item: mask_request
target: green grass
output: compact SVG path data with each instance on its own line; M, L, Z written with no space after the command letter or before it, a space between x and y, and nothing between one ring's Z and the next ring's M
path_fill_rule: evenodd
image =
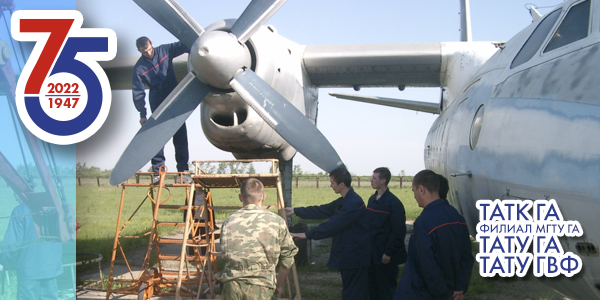
M85 184L77 187L77 219L82 226L78 232L77 239L77 252L90 252L99 253L104 256L104 263L108 264L111 258L122 188L105 185ZM122 234L131 236L142 235L151 229L152 214L151 200L147 199L142 203L147 196L148 188L138 187L127 187L125 191L125 198L122 217L122 225L138 209L137 213L132 217ZM322 290L303 290L303 294L312 299L316 295L331 295L320 299L337 299L341 290L341 280L335 276L337 271L326 268L324 264L299 268L301 273L300 278L313 278L312 274L322 272L335 273L321 280L328 281ZM297 207L326 204L340 197L328 187L317 188L311 187L292 189L293 206ZM241 206L238 196L239 189L211 189L214 206ZM392 192L400 198L405 207L408 219L414 219L420 214L421 210L413 199L411 189L406 187L402 189L396 186L391 188ZM148 237L133 239L119 239L125 252L148 245ZM160 210L159 221L182 221L182 212L173 210ZM168 204L185 204L185 188L171 188L172 194ZM366 203L374 191L371 187L363 183L361 188L354 188ZM263 205L275 205L277 197L275 189L265 189L266 198ZM217 220L223 220L236 210L219 210L214 212ZM329 251L329 247L315 249L316 253ZM310 279L306 279L305 285L318 286L319 282L310 283ZM309 223L321 223L323 220L301 220ZM164 227L159 227L161 235L168 232ZM95 265L88 265L83 268L95 268ZM300 219L294 216L293 221L297 223ZM339 288L331 288L331 285L339 285ZM162 199L168 196L165 190ZM142 262L133 262L129 262L138 265ZM121 258L120 251L116 257ZM276 213L276 208L270 210ZM176 230L172 227L170 231Z
M91 252L103 254L105 264L110 263L116 227L122 188L102 184L99 188L95 181L77 187L77 219L82 226L78 233L77 240L77 252ZM302 289L302 295L308 299L339 299L341 291L341 279L337 270L328 269L324 262L298 268L300 282ZM121 235L140 235L150 230L152 215L151 202L149 198L139 207L148 192L148 188L136 187L127 187L126 191L122 217L122 223L128 220L135 210L139 208ZM293 206L297 207L326 204L340 197L328 187L315 188L311 187L292 188ZM238 196L239 189L211 189L213 204L217 206L241 206ZM397 186L390 188L392 192L400 198L404 205L409 219L414 219L422 212L413 198L410 188L401 189ZM120 239L125 252L148 245L148 237L134 239ZM181 221L183 213L173 210L160 210L159 221ZM172 194L168 204L185 204L185 188L172 188ZM355 187L355 191L361 196L366 203L374 191L370 186L363 183L361 188ZM275 205L277 197L276 189L266 189L265 205ZM314 255L330 252L330 241L312 250ZM223 220L236 210L220 210L215 212L216 220ZM320 223L325 220L302 220L308 223ZM295 216L292 221L295 223L301 220ZM160 233L166 233L165 228L160 227ZM83 268L96 268L94 264ZM129 262L139 265L141 262ZM270 210L276 213L276 208ZM118 252L117 257L122 257Z
M77 219L82 225L77 237L77 252L94 252L103 254L105 264L110 263L122 188L104 185L98 186L90 184L77 187ZM338 271L329 269L325 266L326 261L298 268L302 296L307 299L339 299L342 287ZM292 189L293 206L297 207L326 204L338 198L329 187L301 187ZM479 296L495 290L497 284L510 280L522 280L518 278L482 278L476 265L473 270L469 292L464 299L492 299ZM152 218L150 201L148 198L122 234L129 235L138 235L149 231ZM409 185L401 189L397 186L390 189L404 204L408 221L416 219L423 210L418 207ZM136 210L148 192L147 188L127 187L123 211L123 223ZM213 204L217 206L241 206L238 196L239 189L212 189ZM148 238L121 239L125 251L147 245ZM182 221L182 212L172 210L162 210L159 219L165 221ZM183 204L185 200L185 188L172 188L173 193L168 204ZM355 187L355 191L366 201L375 192L365 181L361 188ZM313 248L313 255L330 252L330 242L325 242ZM275 205L276 189L267 189L265 205ZM216 220L223 220L236 210L215 212ZM301 220L306 223L321 223L323 220ZM532 300L548 300L555 299L550 296ZM294 224L302 219L293 216ZM4 190L0 184L0 194ZM161 230L160 234L168 231Z
M334 193L331 188L300 188L292 190L292 202L294 207L298 207L320 205L328 203L340 197L340 195ZM404 188L394 187L390 188L390 191L400 199L405 208L407 219L412 220L416 219L420 214L422 210L417 204L413 197L411 189L405 186ZM374 190L370 186L366 187L364 185L360 188L354 188L355 192L361 197L366 204L369 198L374 194Z
M104 256L105 261L110 261L111 257L121 196L122 188L104 185L99 186L90 184L88 185L77 186L77 220L82 226L78 232L77 239L77 252L90 252L99 253ZM129 219L135 210L140 208L123 231L121 235L136 236L150 231L152 219L152 209L150 199L146 199L144 203L139 207L148 194L148 188L140 187L126 187L122 218L122 224ZM292 188L293 206L297 207L326 204L340 197L329 188ZM238 196L239 189L211 189L214 206L241 206ZM412 197L411 189L395 187L390 190L399 197L405 206L408 219L414 219L422 212ZM121 239L120 242L125 251L148 244L148 237L133 239ZM182 212L173 210L160 210L159 221L182 221ZM171 188L172 194L168 204L185 204L185 188ZM354 188L366 203L369 197L374 193L374 189L364 185L360 188ZM264 205L276 205L276 189L265 189L266 198ZM221 210L215 212L215 219L223 220L236 210ZM175 230L174 228L167 229L159 226L160 235ZM323 220L302 220L307 223L319 223ZM164 200L168 196L168 192L164 191L162 199ZM295 223L301 220L294 216L293 221ZM276 213L276 208L270 210Z
M116 229L122 188L101 186L102 187L87 186L77 187L77 220L82 225L77 235L77 252L90 252L103 254L105 260L110 262ZM131 218L121 234L128 236L138 236L150 231L152 220L152 207L150 198L146 199L142 205L142 201L146 196L148 190L144 188L133 188L129 187L126 191L121 224ZM140 238L130 239L121 239L121 244L125 250L148 244L148 236ZM161 210L159 214L159 221L182 221L182 216L181 212L170 210ZM185 204L185 189L173 189L173 193L170 197L169 204ZM171 232L175 229L159 227L159 234ZM165 192L161 197L164 201L169 195ZM132 216L139 206L138 212Z

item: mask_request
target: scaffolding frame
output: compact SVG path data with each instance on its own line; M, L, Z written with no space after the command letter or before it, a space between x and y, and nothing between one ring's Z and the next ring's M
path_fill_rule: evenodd
M249 178L255 178L261 181L266 188L277 188L276 206L280 216L287 220L285 213L282 186L278 170L279 161L275 159L246 159L244 160L217 160L192 161L195 171L192 175L192 183L181 183L185 172L167 173L166 167L161 167L158 184L152 184L153 172L137 172L135 178L135 183L126 182L122 184L122 190L108 281L106 300L113 294L138 294L138 300L150 299L153 295L166 296L174 296L178 300L184 297L199 299L202 294L215 300L214 285L216 281L217 267L216 260L220 253L216 251L215 235L220 234L220 229L216 229L214 210L223 210L240 209L242 206L214 206L212 197L211 188L239 188L242 182ZM232 162L250 163L258 162L271 164L270 172L254 174L208 174L200 167L207 163L230 163ZM149 235L148 247L141 270L137 276L134 275L120 241L126 238L140 238ZM152 225L149 232L135 236L125 236L121 234L147 198L152 201ZM123 208L126 187L135 187L148 188L147 195L129 218L123 223ZM295 263L287 279L287 297L282 299L302 300ZM160 209L171 209L186 210L184 222L160 222L158 218ZM184 227L182 239L159 237L156 230L160 226L171 226ZM113 273L118 249L129 271L130 278L114 278ZM186 205L170 205L164 204L171 199L170 188L186 188ZM161 253L161 244L178 244L182 245L180 255L166 255ZM164 268L163 261L179 261L179 269L175 272ZM150 267L150 259L154 250L159 260L156 267ZM166 183L166 175L178 177L174 184ZM151 178L150 183L140 183L139 176L147 176ZM119 283L126 286L112 289L113 283ZM162 200L165 189L170 194ZM192 249L193 255L188 254L188 248ZM275 206L269 205L262 208L268 209ZM193 267L190 271L190 263Z

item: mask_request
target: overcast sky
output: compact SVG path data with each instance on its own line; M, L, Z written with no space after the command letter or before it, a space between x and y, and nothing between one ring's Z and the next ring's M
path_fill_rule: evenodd
M274 26L281 35L301 45L436 42L458 41L460 36L459 1L350 1L290 0L266 23ZM423 150L424 142L435 115L337 99L327 95L332 91L434 102L439 102L440 88L408 88L404 91L393 89L365 89L358 92L348 89L320 89L319 97L318 127L336 149L351 172L360 175L370 175L374 167L388 166L395 176L404 170L406 174L414 174L424 168ZM113 0L79 0L76 7L84 15L84 27L106 27L115 30L118 40L117 56L138 56L134 43L136 38L143 35L149 36L156 45L177 40L148 16L133 1ZM139 116L132 103L131 91L114 91L110 115L103 128L92 138L77 145L77 161L105 169L112 168L131 139L139 129ZM473 40L478 41L505 41L532 22L525 3L534 2L542 13L549 12L549 7L561 2L557 0L506 1L472 0L471 5ZM219 19L238 18L249 1L182 1L180 3L203 28ZM190 149L190 160L233 159L232 155L216 148L207 141L201 131L198 108L187 121ZM294 164L299 164L304 171L317 172L322 171L299 154L294 159ZM170 141L165 148L168 168L175 171L173 148Z

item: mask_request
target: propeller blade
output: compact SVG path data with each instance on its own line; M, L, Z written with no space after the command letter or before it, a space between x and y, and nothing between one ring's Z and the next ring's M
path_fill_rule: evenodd
M239 42L243 44L284 4L287 0L253 0L247 7L231 28L231 32L237 37Z
M319 130L310 122L308 118L286 99L251 70L247 70L237 75L230 83L231 87L242 97L244 101L258 113L265 121L270 126L291 145L308 159L326 172L329 172L344 165L333 147Z
M155 111L138 132L127 147L111 173L109 181L111 185L116 185L123 182L129 178L142 167L167 143L210 91L208 86L199 81L193 73L188 73L186 76Z
M153 18L173 35L187 46L191 47L196 40L204 31L204 30L175 0L133 0L139 6L149 15Z

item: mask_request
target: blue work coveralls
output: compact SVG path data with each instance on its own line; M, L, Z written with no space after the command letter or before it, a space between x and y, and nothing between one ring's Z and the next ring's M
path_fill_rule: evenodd
M398 198L387 189L377 200L377 192L371 196L368 202L367 211L370 223L371 256L372 260L369 269L369 286L370 300L379 299L384 300L393 298L398 285L397 277L399 270L399 264L405 263L407 258L406 248L404 242L406 234L406 221L405 210L403 205ZM383 254L390 256L390 262L386 264L382 263Z
M330 203L319 206L315 206L294 208L295 214L304 219L330 219L305 233L307 238L317 240L332 237L332 246L327 267L341 270L343 287L342 294L342 299L369 299L368 290L368 267L370 263L370 250L368 218L364 201L351 187L346 195L337 199Z
M466 294L474 261L471 250L471 244L468 230L465 220L454 207L450 206L445 199L439 199L425 206L420 216L414 221L414 231L409 240L408 258L394 299L411 300L409 299L422 300L434 299L447 300L453 296L454 291L462 291Z
M149 86L149 102L152 113L173 90L178 85L175 75L172 59L184 53L189 53L189 48L180 42L170 44L165 44L154 48L154 55L151 59L141 56L135 64L132 81L132 89L134 105L140 114L140 118L146 118L147 112L145 105L145 87ZM177 163L177 170L180 172L188 170L189 155L186 124L184 123L181 128L177 131L173 137L173 142L175 150L175 156ZM165 160L163 147L152 160L152 165L153 171L157 173L160 166L164 164Z
M17 299L25 299L56 300L58 297L58 290L56 281L56 277L63 273L62 258L62 253L63 245L61 242L49 241L42 241L39 237L30 210L26 205L22 203L13 209L6 233L2 242L2 251L0 255L0 263L6 269L16 269L18 282L17 287Z

